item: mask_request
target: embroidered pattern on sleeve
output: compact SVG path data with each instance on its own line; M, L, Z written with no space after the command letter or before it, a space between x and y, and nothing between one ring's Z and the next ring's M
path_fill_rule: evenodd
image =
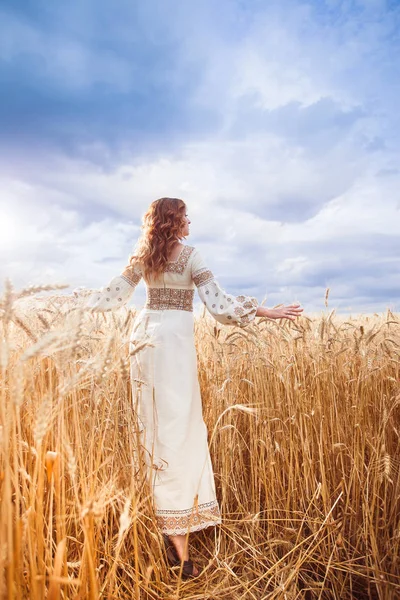
M124 280L132 286L136 286L140 281L142 277L142 275L140 271L136 268L132 266L128 266L123 272L121 276Z
M195 248L191 246L184 246L177 260L173 261L168 261L165 267L164 272L171 272L179 274L182 274L187 265L189 259L191 255Z
M257 311L258 304L258 300L254 297L246 297L242 295L235 298L239 305L234 307L234 312L238 319L238 326L245 326L253 321Z
M197 287L205 285L210 282L214 279L214 276L212 272L206 268L202 268L195 272L192 277L194 282Z
M252 309L250 308L256 307L257 309L258 303L257 299L253 298L252 299L251 301L247 301L243 303L243 307L247 309Z

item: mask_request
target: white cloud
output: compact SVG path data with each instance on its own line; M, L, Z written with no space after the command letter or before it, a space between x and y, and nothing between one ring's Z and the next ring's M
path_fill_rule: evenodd
M363 274L348 270L349 250L353 256L366 256L376 235L397 235L399 206L396 191L400 178L392 175L385 178L358 174L350 188L345 173L343 184L336 180L336 189L349 188L326 203L323 191L328 184L323 175L314 169L314 179L307 177L306 162L299 168L295 150L281 143L273 144L272 165L277 165L293 153L293 161L287 160L284 175L271 177L272 167L265 174L259 165L253 165L254 177L249 177L249 160L241 164L237 157L250 154L248 143L223 144L217 140L213 146L210 140L206 143L191 144L181 150L180 155L137 165L122 165L112 172L106 172L72 161L67 161L54 172L49 170L42 174L40 187L11 187L8 193L8 206L24 198L24 207L20 209L20 246L12 251L23 262L15 274L19 280L29 277L31 282L41 280L50 273L49 268L73 286L100 287L122 269L139 234L140 217L151 200L166 193L184 198L188 201L192 235L187 242L197 244L222 284L232 291L244 290L274 303L299 299L311 309L322 306L325 287L331 284L345 294L347 277L351 279L353 294L357 289L357 278L364 287ZM266 214L279 196L309 197L316 209L312 217L285 223L285 206L280 207L281 220L270 220ZM391 263L395 249L388 248L380 256L395 271L396 265ZM98 220L95 215L100 206L110 210L111 217ZM341 272L341 280L330 276L331 269ZM370 267L371 276L377 280L375 261ZM82 216L89 206L93 212L90 218ZM264 144L271 153L271 142L267 136ZM134 302L144 298L144 292L139 292ZM334 255L334 263L329 257L330 247ZM339 161L335 176L340 177ZM340 300L342 308L347 300ZM55 203L62 198L63 205Z
M396 264L399 199L398 147L392 75L396 69L390 43L382 44L394 29L390 17L378 2L364 4L369 16L347 10L348 3L330 1L331 8L339 11L335 23L310 5L289 1L259 6L243 24L231 3L223 3L225 18L237 36L217 20L214 3L198 4L195 15L182 7L168 24L168 36L180 50L175 69L161 76L177 86L196 68L200 79L187 101L194 112L200 108L216 116L215 129L183 141L155 158L143 155L138 142L134 158L127 155L109 169L58 153L35 164L34 158L13 180L3 179L2 195L9 221L19 219L19 235L11 240L12 260L3 264L3 275L10 274L21 283L55 275L76 285L101 286L122 267L139 233L140 217L153 199L166 195L187 199L193 226L188 243L198 244L221 282L233 292L242 289L261 298L267 291L269 302L291 302L298 296L308 310L322 309L325 287L332 284L331 298L343 310L350 305L361 310L383 310L399 284ZM123 56L102 63L81 42L61 45L50 62L78 86L99 76L124 90L129 81ZM45 43L32 28L23 43L47 52ZM106 163L112 151L101 138L93 147ZM154 42L160 29L161 20L151 34Z

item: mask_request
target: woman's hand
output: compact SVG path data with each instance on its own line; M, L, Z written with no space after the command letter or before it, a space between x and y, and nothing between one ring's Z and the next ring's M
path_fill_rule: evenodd
M281 318L292 320L292 321L296 319L296 317L300 316L304 309L303 309L299 303L295 303L288 306L280 306L276 308L270 309L265 307L259 306L257 310L256 316L267 317L273 319L283 319Z

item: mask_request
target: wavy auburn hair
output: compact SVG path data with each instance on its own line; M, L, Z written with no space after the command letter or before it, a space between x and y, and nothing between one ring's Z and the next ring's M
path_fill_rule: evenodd
M142 226L142 234L137 243L134 252L130 258L130 265L134 266L135 262L141 262L144 278L154 277L162 273L168 261L168 257L172 249L176 244L178 239L182 237L181 233L185 224L186 203L182 200L177 198L164 197L152 202L149 208L143 217Z

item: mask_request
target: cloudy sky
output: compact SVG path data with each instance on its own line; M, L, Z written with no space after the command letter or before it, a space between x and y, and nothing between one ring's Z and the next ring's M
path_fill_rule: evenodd
M0 4L0 282L9 277L17 288L32 283L70 283L69 293L77 286L99 288L122 270L140 232L141 216L151 201L161 196L179 196L187 202L192 225L188 244L198 246L222 286L231 293L247 293L266 300L266 306L300 300L307 313L324 310L325 288L330 287L330 308L354 314L399 309L400 203L400 6L397 0L150 0L72 0L68 2L41 0L8 0ZM142 284L131 303L142 304L145 294Z

